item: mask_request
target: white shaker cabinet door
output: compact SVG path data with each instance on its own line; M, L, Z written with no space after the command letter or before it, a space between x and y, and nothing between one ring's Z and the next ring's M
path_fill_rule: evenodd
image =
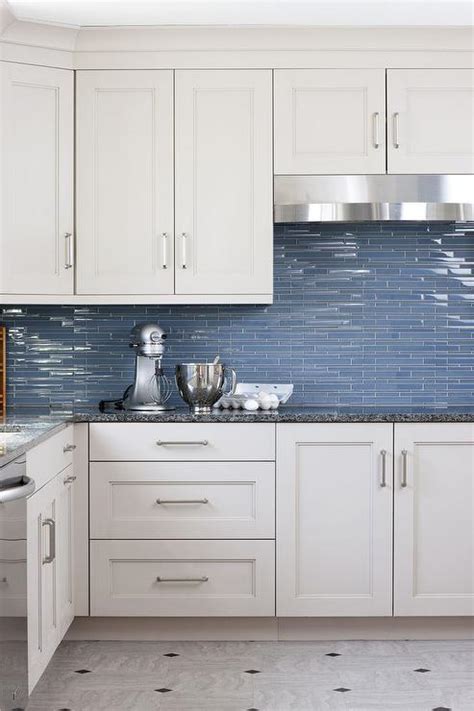
M395 426L395 462L394 579L394 615L399 616L466 616L474 614L474 425L466 423L430 423L426 424L400 424Z
M73 204L73 71L2 62L0 66L1 88L1 194L2 212L0 230L0 294L65 295L72 294L74 285Z
M272 294L273 239L272 114L272 75L270 70L179 70L176 76L176 294Z
M398 69L387 71L388 103L388 172L393 173L426 173L443 174L474 173L474 69Z
M77 71L77 221L78 243L77 290L79 294L172 294L174 290L173 211L173 72L169 70L112 71Z
M389 616L392 612L392 425L388 424L287 424L277 425L277 616Z
M293 70L275 70L274 108L275 130L275 174L350 174L385 173L385 73L383 69L297 69Z

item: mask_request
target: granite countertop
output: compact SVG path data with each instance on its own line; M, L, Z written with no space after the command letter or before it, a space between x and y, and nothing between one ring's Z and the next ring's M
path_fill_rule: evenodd
M242 410L217 410L207 415L194 415L185 407L159 414L155 413L120 411L101 412L95 408L79 410L73 413L63 412L52 413L47 409L24 409L15 411L0 423L0 467L23 454L33 447L67 426L68 422L112 422L191 423L195 422L206 423L398 423L461 422L474 423L474 407L440 408L387 408L339 407L335 408L321 407L294 407L286 406L277 410L250 412Z
M0 467L4 466L14 459L21 456L30 449L67 426L68 418L61 416L56 416L40 414L30 415L15 415L9 416L4 420L0 421Z
M94 409L78 411L72 416L75 422L137 422L178 423L194 422L211 423L238 422L265 423L280 423L381 422L395 423L412 422L474 422L474 406L470 408L402 408L398 409L349 407L330 408L326 407L294 407L286 406L276 410L263 411L227 410L217 410L207 415L194 415L186 407L162 413L133 412L120 410L103 412Z

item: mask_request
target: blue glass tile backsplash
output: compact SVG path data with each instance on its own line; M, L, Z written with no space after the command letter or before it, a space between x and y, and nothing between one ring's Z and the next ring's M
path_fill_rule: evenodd
M128 346L128 336L133 323L156 319L169 333L164 370L172 374L174 362L211 359L219 352L223 360L237 369L240 381L294 383L293 405L438 406L472 404L474 393L474 224L374 223L361 225L295 224L275 227L275 303L271 306L29 306L3 307L3 321L9 329L8 390L10 405L64 404L95 405L102 398L118 398L133 376L133 355Z

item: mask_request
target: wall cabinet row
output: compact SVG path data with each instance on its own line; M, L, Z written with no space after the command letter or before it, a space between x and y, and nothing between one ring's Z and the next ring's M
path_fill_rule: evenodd
M3 124L2 151L3 214L0 241L0 294L105 296L148 295L152 302L161 296L219 297L235 300L272 300L272 74L271 70L145 71L77 71L76 81L76 230L73 223L74 77L71 71L2 63Z
M474 172L474 71L470 69L300 69L275 71L274 95L275 143L275 174L415 174L419 173L450 174Z
M464 173L474 172L474 94L472 69L385 70L381 69L227 70L138 70L76 71L76 94L73 71L1 62L1 162L0 293L6 302L27 294L34 301L64 297L86 300L126 301L135 296L143 302L270 302L272 298L272 181L274 152L275 174Z

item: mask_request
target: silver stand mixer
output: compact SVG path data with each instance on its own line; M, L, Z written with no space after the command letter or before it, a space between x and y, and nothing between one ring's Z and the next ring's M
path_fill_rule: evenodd
M167 336L158 324L150 323L142 323L135 326L132 330L130 336L130 347L135 350L135 376L133 384L128 387L124 394L122 402L122 409L136 411L150 411L161 412L176 409L166 404L171 394L171 386L170 382L163 372L162 365L162 359L165 348L164 343Z

